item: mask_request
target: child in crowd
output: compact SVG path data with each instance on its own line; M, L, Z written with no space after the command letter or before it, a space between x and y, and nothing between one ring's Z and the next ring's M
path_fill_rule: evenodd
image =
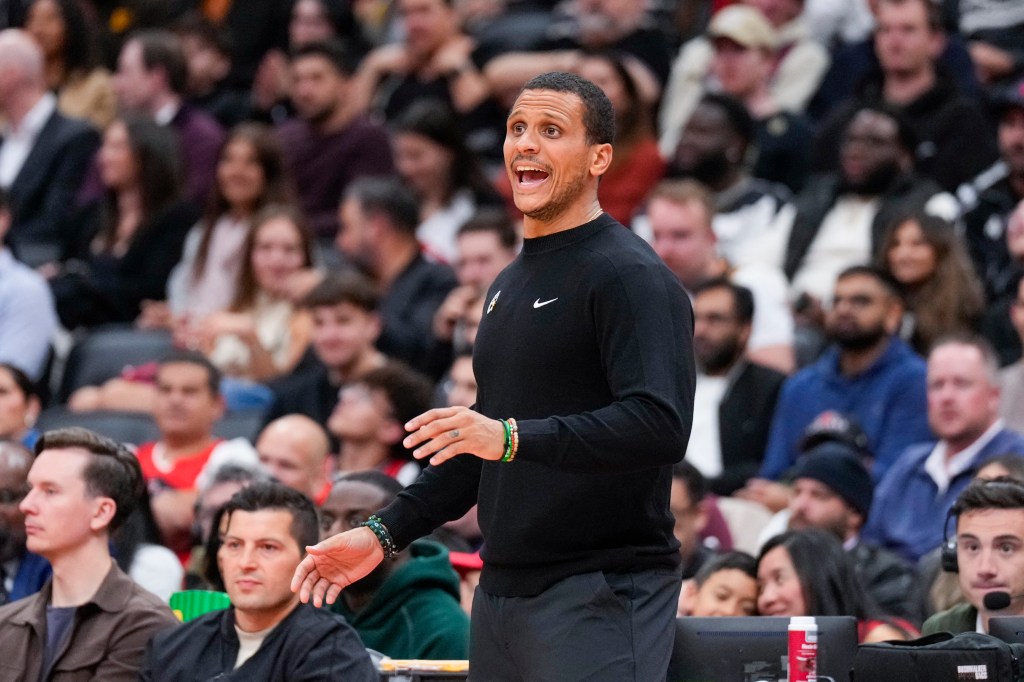
M756 576L757 562L751 555L740 551L731 551L712 558L699 570L694 578L683 582L680 594L678 616L751 616L757 613L758 584Z

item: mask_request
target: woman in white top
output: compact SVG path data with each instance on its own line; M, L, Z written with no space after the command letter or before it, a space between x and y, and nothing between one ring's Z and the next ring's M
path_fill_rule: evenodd
M146 303L136 325L145 328L170 327L177 318L201 318L227 308L235 297L235 286L242 262L241 251L255 213L267 205L294 203L294 190L278 142L271 129L259 123L243 123L233 129L220 151L216 174L216 184L203 217L187 236L182 259L173 271L167 287L167 302Z
M403 182L413 191L420 203L420 223L416 232L423 249L437 260L454 264L456 257L456 232L483 205L502 206L501 199L489 182L467 146L456 117L445 105L433 100L427 100L413 105L393 124L391 138L391 145L397 171Z

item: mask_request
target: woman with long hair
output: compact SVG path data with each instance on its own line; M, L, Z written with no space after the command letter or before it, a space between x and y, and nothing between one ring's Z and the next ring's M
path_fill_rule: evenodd
M900 335L920 353L926 355L936 340L948 334L977 331L985 309L983 289L962 242L949 222L939 217L916 211L894 222L883 241L878 266L890 275L899 286L904 300L906 311Z
M59 111L68 116L85 119L101 130L112 122L116 114L116 100L110 73L99 64L98 50L95 40L97 29L91 25L78 0L35 0L28 8L24 28L41 49L44 59L45 78L47 85L57 96Z
M883 617L866 592L856 573L851 560L836 537L820 528L790 531L774 536L763 547L758 558L757 577L759 586L758 609L760 616L852 616L857 618L861 643L908 638L916 634L911 625L900 620Z
M257 214L241 248L242 260L233 300L227 309L199 318L184 318L176 323L173 330L176 344L205 353L224 375L220 388L229 411L266 408L273 395L264 383L293 369L307 349L312 326L310 315L293 302L289 278L312 264L313 239L296 208L285 205L268 205ZM69 407L75 411L109 410L152 411L157 392L149 373L135 373L131 376L109 380L101 386L78 389L69 400Z
M243 259L233 301L227 309L176 329L176 339L184 345L201 349L230 381L221 386L230 409L264 406L271 396L263 383L292 370L304 354L309 342L312 324L309 312L298 307L291 297L290 277L313 266L313 236L296 208L285 205L268 205L256 215L242 249Z
M616 127L615 151L611 165L601 179L598 194L601 205L607 213L623 224L629 226L634 214L649 192L664 176L665 164L659 152L653 130L651 106L642 97L639 87L627 68L621 55L612 51L596 51L583 54L577 70L579 74L598 85L608 97L615 113Z
M203 216L188 234L181 262L174 269L167 286L167 305L147 303L137 325L148 328L170 326L174 318L189 317L198 318L226 309L235 298L238 275L244 261L241 250L251 227L253 215L269 204L284 205L293 203L295 193L280 147L271 129L259 123L243 123L232 130L220 151L216 171L216 183Z
M177 138L173 132L145 117L126 115L116 119L106 129L98 155L98 167L104 190L103 197L81 211L73 228L78 231L78 239L70 258L59 264L48 264L42 269L50 279L60 320L66 329L132 321L137 317L143 300L162 298L170 271L180 258L185 235L196 217L195 209L181 197L181 170Z
M456 236L458 229L472 217L480 206L498 206L502 201L488 181L476 157L467 146L456 115L440 102L427 100L411 106L392 126L392 150L397 171L402 180L415 194L420 203L420 222L416 233L425 250L444 261L454 263L457 255Z

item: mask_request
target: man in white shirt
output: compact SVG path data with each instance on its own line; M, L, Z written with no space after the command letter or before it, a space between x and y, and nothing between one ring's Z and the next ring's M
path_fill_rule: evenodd
M67 219L93 153L99 144L98 134L85 122L64 117L57 110L56 98L45 85L43 54L29 36L21 30L9 29L0 33L0 117L5 121L0 144L0 188L9 192L14 219L8 239L19 259L34 265L61 257L78 236L68 231Z
M744 354L751 331L751 319L756 309L751 290L719 277L700 284L694 292L694 351L698 370L693 415L693 425L685 458L707 478L711 490L720 495L731 495L756 473L761 464L775 406L785 375L770 368L747 361Z

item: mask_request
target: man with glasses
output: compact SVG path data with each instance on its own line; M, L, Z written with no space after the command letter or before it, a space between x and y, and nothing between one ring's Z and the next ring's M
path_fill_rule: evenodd
M49 564L43 557L26 550L25 516L19 506L28 491L27 477L32 463L32 454L20 444L10 441L0 441L0 605L37 593L52 573Z
M756 473L761 464L773 413L785 375L773 369L750 361L746 355L756 309L752 290L723 278L710 279L698 285L693 292L694 320L694 350L698 370L694 407L694 421L685 461L696 467L707 478L710 490L719 495L730 495Z
M341 389L338 403L327 421L327 428L341 443L337 461L337 471L348 472L375 469L395 478L403 485L408 485L419 475L420 467L402 443L405 433L403 425L430 407L433 387L428 379L399 362L391 361Z
M414 542L405 550L378 565L370 574L346 587L331 609L347 618L369 648L398 659L464 659L468 657L469 635L469 619L460 606L459 577L450 564L448 552L443 546L431 540L422 539ZM358 527L379 509L393 501L404 486L380 471L364 471L344 475L335 482L320 514L322 539Z

